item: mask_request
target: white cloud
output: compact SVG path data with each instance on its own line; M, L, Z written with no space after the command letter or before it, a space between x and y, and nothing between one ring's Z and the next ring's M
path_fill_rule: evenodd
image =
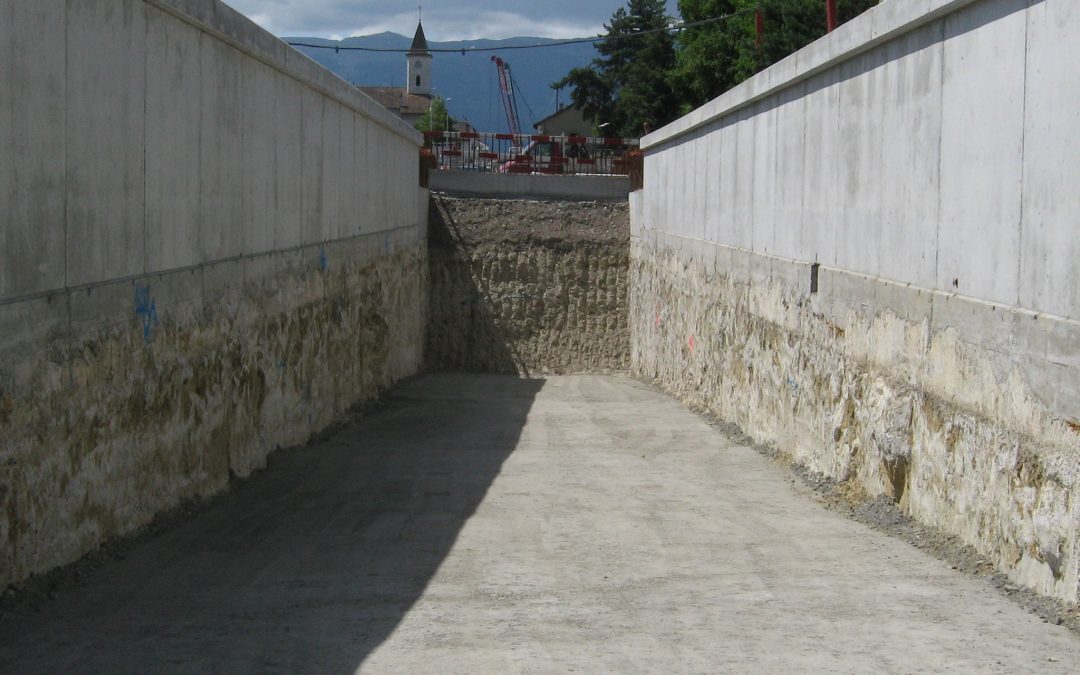
M424 4L423 19L426 35L432 42L485 38L497 39L518 36L533 36L564 38L592 36L603 31L602 25L625 0L442 0L430 0ZM388 31L411 36L415 29L418 14L414 7L395 0L227 0L231 5L267 30L279 36L306 36L336 39L356 35L367 35ZM674 0L669 0L669 7L674 7Z
M557 21L541 22L523 15L509 12L494 11L468 14L458 13L425 19L425 32L429 41L438 42L492 38L496 39L519 36L534 36L554 38L569 38L590 36L602 32L602 25L584 22L576 23ZM368 35L389 31L409 36L415 31L416 15L400 14L374 23L366 24L347 32L346 36Z

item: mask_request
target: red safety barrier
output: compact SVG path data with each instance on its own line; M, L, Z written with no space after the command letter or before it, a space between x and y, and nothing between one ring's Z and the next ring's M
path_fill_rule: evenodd
M529 135L505 133L457 132L436 131L424 132L425 144L441 162L440 170L527 174L531 173L556 174L626 175L627 171L626 153L638 146L638 140L632 139L539 134Z
M627 171L629 178L631 192L643 189L644 181L644 153L640 150L632 150L625 155L629 165Z
M429 187L429 179L430 171L438 169L438 162L430 148L425 147L420 149L419 166L419 187Z

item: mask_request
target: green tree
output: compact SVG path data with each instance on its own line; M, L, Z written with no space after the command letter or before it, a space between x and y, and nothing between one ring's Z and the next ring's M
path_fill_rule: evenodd
M703 104L739 82L741 74L739 63L743 44L747 35L754 32L754 15L748 14L741 16L734 16L730 19L683 30L677 36L677 59L671 75L679 93L684 113ZM742 0L680 0L678 4L683 21L688 23L706 20L716 17L729 16L747 8Z
M735 14L730 19L683 30L677 37L677 64L671 74L681 95L684 112L700 105L715 97L764 68L780 60L824 35L826 31L825 0L678 0L679 12L686 23ZM880 0L837 0L838 23L844 23L877 4ZM754 9L761 10L764 28L759 46L756 34Z
M415 128L421 131L449 131L456 120L449 117L445 101L440 97L435 97L432 101L431 105L416 124Z
M551 86L558 88L572 86L571 99L588 117L602 124L606 123L605 131L610 135L638 136L646 125L655 128L673 119L678 114L678 100L668 75L675 64L674 38L665 29L669 27L671 19L666 15L664 0L629 0L626 6L616 10L606 28L605 40L596 45L600 55L589 67L573 68L566 77Z

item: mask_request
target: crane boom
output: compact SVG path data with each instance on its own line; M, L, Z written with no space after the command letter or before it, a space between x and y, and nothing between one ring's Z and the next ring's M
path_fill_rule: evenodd
M495 63L499 77L500 93L510 132L517 135L521 133L519 120L516 108L516 104L509 64L497 56L492 56L491 60Z

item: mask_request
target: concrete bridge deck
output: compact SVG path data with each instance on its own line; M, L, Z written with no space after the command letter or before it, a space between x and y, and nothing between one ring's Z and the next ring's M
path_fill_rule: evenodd
M359 667L373 672L762 671L897 671L1066 672L1080 662L1080 642L1063 628L1042 623L990 588L903 543L824 509L758 452L734 443L676 402L624 377L580 376L533 380L477 375L442 375L411 379L362 421L311 447L276 453L269 468L180 526L134 545L125 557L88 571L81 582L61 589L53 600L0 615L0 672L351 672Z

